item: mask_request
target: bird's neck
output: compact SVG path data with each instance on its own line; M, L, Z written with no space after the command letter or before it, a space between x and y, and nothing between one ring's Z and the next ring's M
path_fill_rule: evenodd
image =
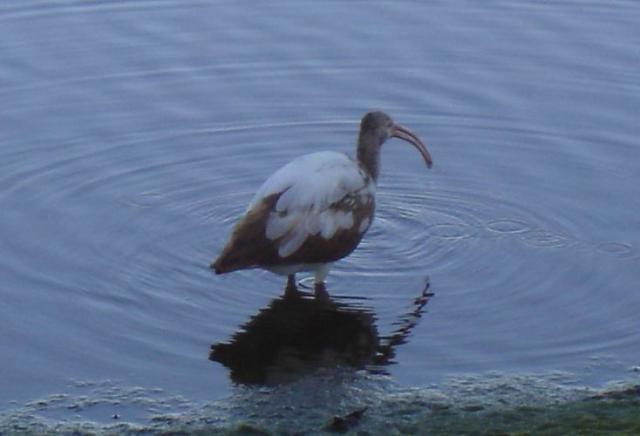
M367 169L375 182L377 182L379 172L380 150L380 146L377 139L371 135L364 134L361 132L358 139L357 156L358 161Z

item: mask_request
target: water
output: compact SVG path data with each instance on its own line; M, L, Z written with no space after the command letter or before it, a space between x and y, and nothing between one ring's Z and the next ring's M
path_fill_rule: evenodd
M64 407L39 412L55 420L71 419L78 398L108 406L80 417L100 421L118 412L106 393L110 391L131 420L143 419L152 399L158 411L176 411L238 394L226 366L208 360L210 345L228 342L238 329L282 294L283 278L256 270L215 277L207 267L225 241L231 227L265 177L296 156L322 150L352 151L360 117L371 108L380 108L421 136L434 156L434 169L427 171L413 148L394 139L384 146L376 221L356 252L336 264L327 283L330 294L369 321L376 341L391 337L412 312L428 275L434 293L378 372L400 388L445 388L452 377L504 374L568 374L575 385L596 387L615 380L636 379L640 355L640 296L639 148L640 58L638 51L640 8L635 2L395 2L272 2L268 8L220 1L54 2L8 0L0 6L0 270L0 387L0 412L41 398Z

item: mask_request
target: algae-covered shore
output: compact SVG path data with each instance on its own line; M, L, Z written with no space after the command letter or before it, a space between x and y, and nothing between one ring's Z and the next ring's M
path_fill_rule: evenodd
M360 384L331 388L329 379L323 379L324 391L319 388L307 402L299 395L301 385L273 390L249 390L237 393L227 400L199 406L173 397L154 397L139 389L128 390L111 387L102 391L95 389L92 397L58 395L41 399L16 410L0 413L0 435L24 434L127 435L211 434L234 435L312 435L316 434L399 435L634 435L640 434L640 385L634 382L600 390L549 384L547 379L520 376L514 377L497 376L492 379L460 379L450 390L420 389L391 389L387 386ZM149 411L156 410L142 419L132 419L135 405Z
M398 429L400 433L438 435L558 435L640 435L640 386L635 386L622 390L597 394L585 399L545 407L525 406L497 411L485 412L480 411L454 412L448 410L436 411L415 422Z

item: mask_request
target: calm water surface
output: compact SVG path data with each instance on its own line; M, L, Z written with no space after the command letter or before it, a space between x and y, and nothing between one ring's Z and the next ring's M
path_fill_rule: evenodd
M375 368L403 387L440 386L452 376L567 372L579 384L598 386L609 381L639 377L631 368L640 365L640 169L640 51L640 6L634 1L592 2L419 2L405 1L339 2L279 1L268 4L161 0L131 2L9 1L0 4L0 180L0 411L52 394L73 395L86 386L134 387L199 402L223 399L235 392L228 367L208 360L210 344L228 343L239 328L282 295L283 278L257 270L215 277L207 267L257 188L275 169L301 154L328 149L352 152L361 115L379 107L423 137L436 161L428 172L413 149L396 139L384 144L376 221L356 252L335 265L327 285L335 303L353 315L371 340L393 345L392 355ZM416 303L428 275L434 295L425 306ZM74 412L72 408L52 415L56 420Z

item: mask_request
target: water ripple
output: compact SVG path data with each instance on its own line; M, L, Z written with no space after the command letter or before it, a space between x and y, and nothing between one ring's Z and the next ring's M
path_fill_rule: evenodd
M447 3L370 1L354 15L352 2L330 1L312 9L290 0L274 2L268 14L236 7L234 2L151 0L132 2L66 0L54 2L9 0L0 5L3 53L0 118L6 121L0 134L0 222L4 260L1 270L7 289L3 294L3 350L12 354L8 371L22 374L8 385L7 399L69 374L111 374L136 384L147 383L219 395L227 375L204 362L209 343L227 337L282 289L283 278L258 270L215 276L208 267L257 188L275 169L304 153L328 149L352 151L360 115L370 108L380 108L424 137L436 161L428 172L412 149L395 140L384 145L377 217L358 250L336 264L329 277L331 295L364 298L377 314L381 334L389 331L428 274L436 296L411 340L404 344L395 377L412 385L449 373L569 367L595 353L615 353L615 359L636 359L638 298L632 290L638 280L637 191L637 99L640 80L636 66L637 4L629 1L589 3L580 9L577 1L535 2L495 2L452 9ZM202 383L214 369L215 390ZM515 31L519 22L531 23L528 31ZM354 17L361 25L345 26L345 19Z
M64 1L55 3L38 1L26 3L22 2L13 4L0 8L0 21L14 21L22 19L31 19L37 17L54 15L83 14L130 11L169 9L181 9L206 4L205 2L200 2L193 0L186 2L177 2L174 0L140 0L135 3L105 2L101 1L76 1L66 0Z
M2 176L2 201L25 196L43 207L63 200L70 207L89 198L130 208L139 226L129 226L127 242L110 234L128 226L107 213L103 222L95 222L96 240L87 245L87 255L118 265L117 259L126 259L127 268L119 271L123 285L132 286L141 281L147 287L167 286L161 272L184 264L190 272L205 268L215 253L215 247L221 247L232 224L243 211L255 190L273 169L307 150L295 138L308 137L332 127L347 131L355 130L357 120L314 120L302 122L268 122L257 124L228 125L181 132L146 134L115 142L98 152L88 151L80 144L67 144L64 153L53 154L44 165L19 166ZM452 188L442 189L446 182L434 183L441 175L417 168L407 173L391 173L384 177L379 188L377 217L372 228L358 250L337 265L339 270L357 275L386 275L390 276L423 275L436 271L459 271L480 266L492 248L486 241L510 240L537 249L569 250L578 246L623 259L636 255L634 244L619 241L595 242L584 239L567 220L562 223L550 215L542 215L530 204L471 189L478 181L470 177L453 179ZM268 275L246 272L240 273L246 289L261 289L264 279L276 289L281 281ZM252 149L251 160L262 162L260 171L238 156L238 150L247 143L259 144ZM507 279L496 274L494 284L486 283L482 287L490 287ZM203 271L194 274L202 281L211 280ZM185 147L194 150L186 157L178 150ZM262 135L270 129L276 133L286 130L288 134ZM156 221L155 212L163 210L162 222ZM503 274L518 273L504 269ZM213 150L205 144L216 144Z

